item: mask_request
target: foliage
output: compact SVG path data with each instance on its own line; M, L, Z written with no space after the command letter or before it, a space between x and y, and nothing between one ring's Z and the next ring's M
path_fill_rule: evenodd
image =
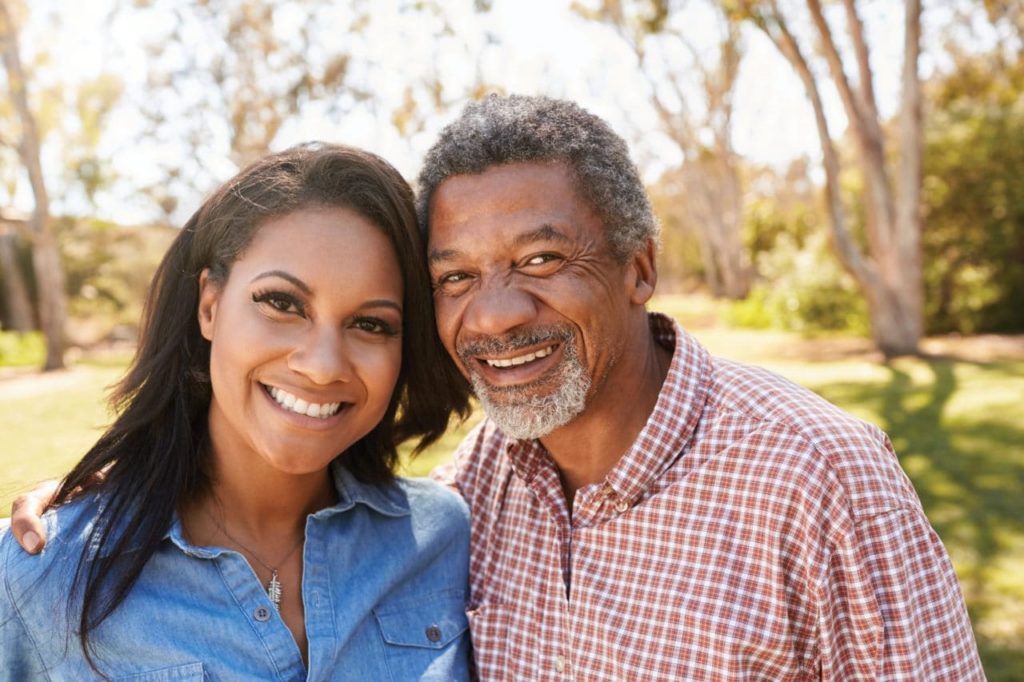
M62 220L59 228L63 258L66 269L70 311L79 329L89 329L74 341L88 344L99 340L118 329L136 329L140 317L146 291L159 262L176 233L175 229L158 227L123 227L97 220Z
M922 186L920 168L922 150L921 87L918 66L921 43L921 0L905 0L902 26L904 31L898 143L898 166L889 164L891 148L882 131L884 123L876 94L874 64L863 17L869 3L846 0L843 13L830 11L836 6L816 0L785 4L764 0L721 0L730 15L744 18L770 40L801 80L814 113L826 181L827 213L834 253L863 294L868 306L871 336L877 347L889 357L916 352L923 329L922 276L919 203ZM855 168L863 179L864 225L868 249L860 247L849 228L850 218L845 209L840 184L844 168ZM858 154L846 160L838 152L826 110L824 86L837 92ZM803 29L813 27L813 39Z
M45 342L41 333L37 332L22 332L0 331L0 367L37 367L42 365L46 352Z
M822 233L816 232L806 237L803 248L789 233L778 234L772 250L761 253L757 261L757 269L764 281L756 285L747 299L732 304L727 318L732 324L760 329L773 328L809 334L838 331L866 334L868 329L866 306L851 277L838 267Z
M685 199L685 190L680 183L675 181L674 174L670 173L661 176L648 190L654 212L659 221L661 242L658 255L659 292L694 289L702 282L707 282L707 274L701 252L701 240L682 206Z
M955 72L934 85L935 108L926 131L924 202L926 229L923 236L928 331L970 333L1024 331L1024 211L1024 144L1024 57L1017 55L1012 62L998 54L962 59Z

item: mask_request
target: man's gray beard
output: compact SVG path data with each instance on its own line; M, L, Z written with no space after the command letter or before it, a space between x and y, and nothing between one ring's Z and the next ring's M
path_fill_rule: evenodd
M574 339L570 337L562 343L565 351L561 364L539 381L517 386L501 387L491 387L476 373L471 373L470 378L477 396L487 416L508 436L518 439L533 439L540 438L567 424L584 411L591 380L575 349ZM542 394L536 392L554 384L551 392Z

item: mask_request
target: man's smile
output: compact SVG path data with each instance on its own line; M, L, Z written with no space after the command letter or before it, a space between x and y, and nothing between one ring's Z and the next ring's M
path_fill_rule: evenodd
M536 351L527 353L510 358L500 359L489 359L483 358L482 361L492 367L500 368L504 368L522 365L547 356L554 352L556 345L552 345Z

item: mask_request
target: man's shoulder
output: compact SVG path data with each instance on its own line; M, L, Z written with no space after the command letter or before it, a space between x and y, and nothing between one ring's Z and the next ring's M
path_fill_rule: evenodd
M885 436L877 427L856 417L830 402L813 391L767 369L734 361L715 358L709 402L715 413L743 417L755 422L790 430L804 438L815 448L827 450L836 445L862 442L869 447L877 446Z
M848 413L810 390L768 370L726 360L716 360L711 401L713 419L723 423L739 419L747 423L745 433L757 436L748 439L748 455L757 458L773 458L786 466L771 466L775 476L784 476L786 471L809 486L841 496L855 518L862 518L909 505L917 506L916 494L902 469L886 434L877 426Z

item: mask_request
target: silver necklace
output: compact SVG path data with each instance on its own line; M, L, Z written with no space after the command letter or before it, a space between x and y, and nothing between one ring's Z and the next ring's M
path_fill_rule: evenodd
M205 510L208 516L221 533L267 570L272 574L266 586L266 593L276 610L280 611L280 605L282 594L282 585L279 579L279 569L294 553L303 542L304 538L304 533L286 554L278 561L276 566L272 566L265 562L253 551L228 532L226 528L207 510Z

